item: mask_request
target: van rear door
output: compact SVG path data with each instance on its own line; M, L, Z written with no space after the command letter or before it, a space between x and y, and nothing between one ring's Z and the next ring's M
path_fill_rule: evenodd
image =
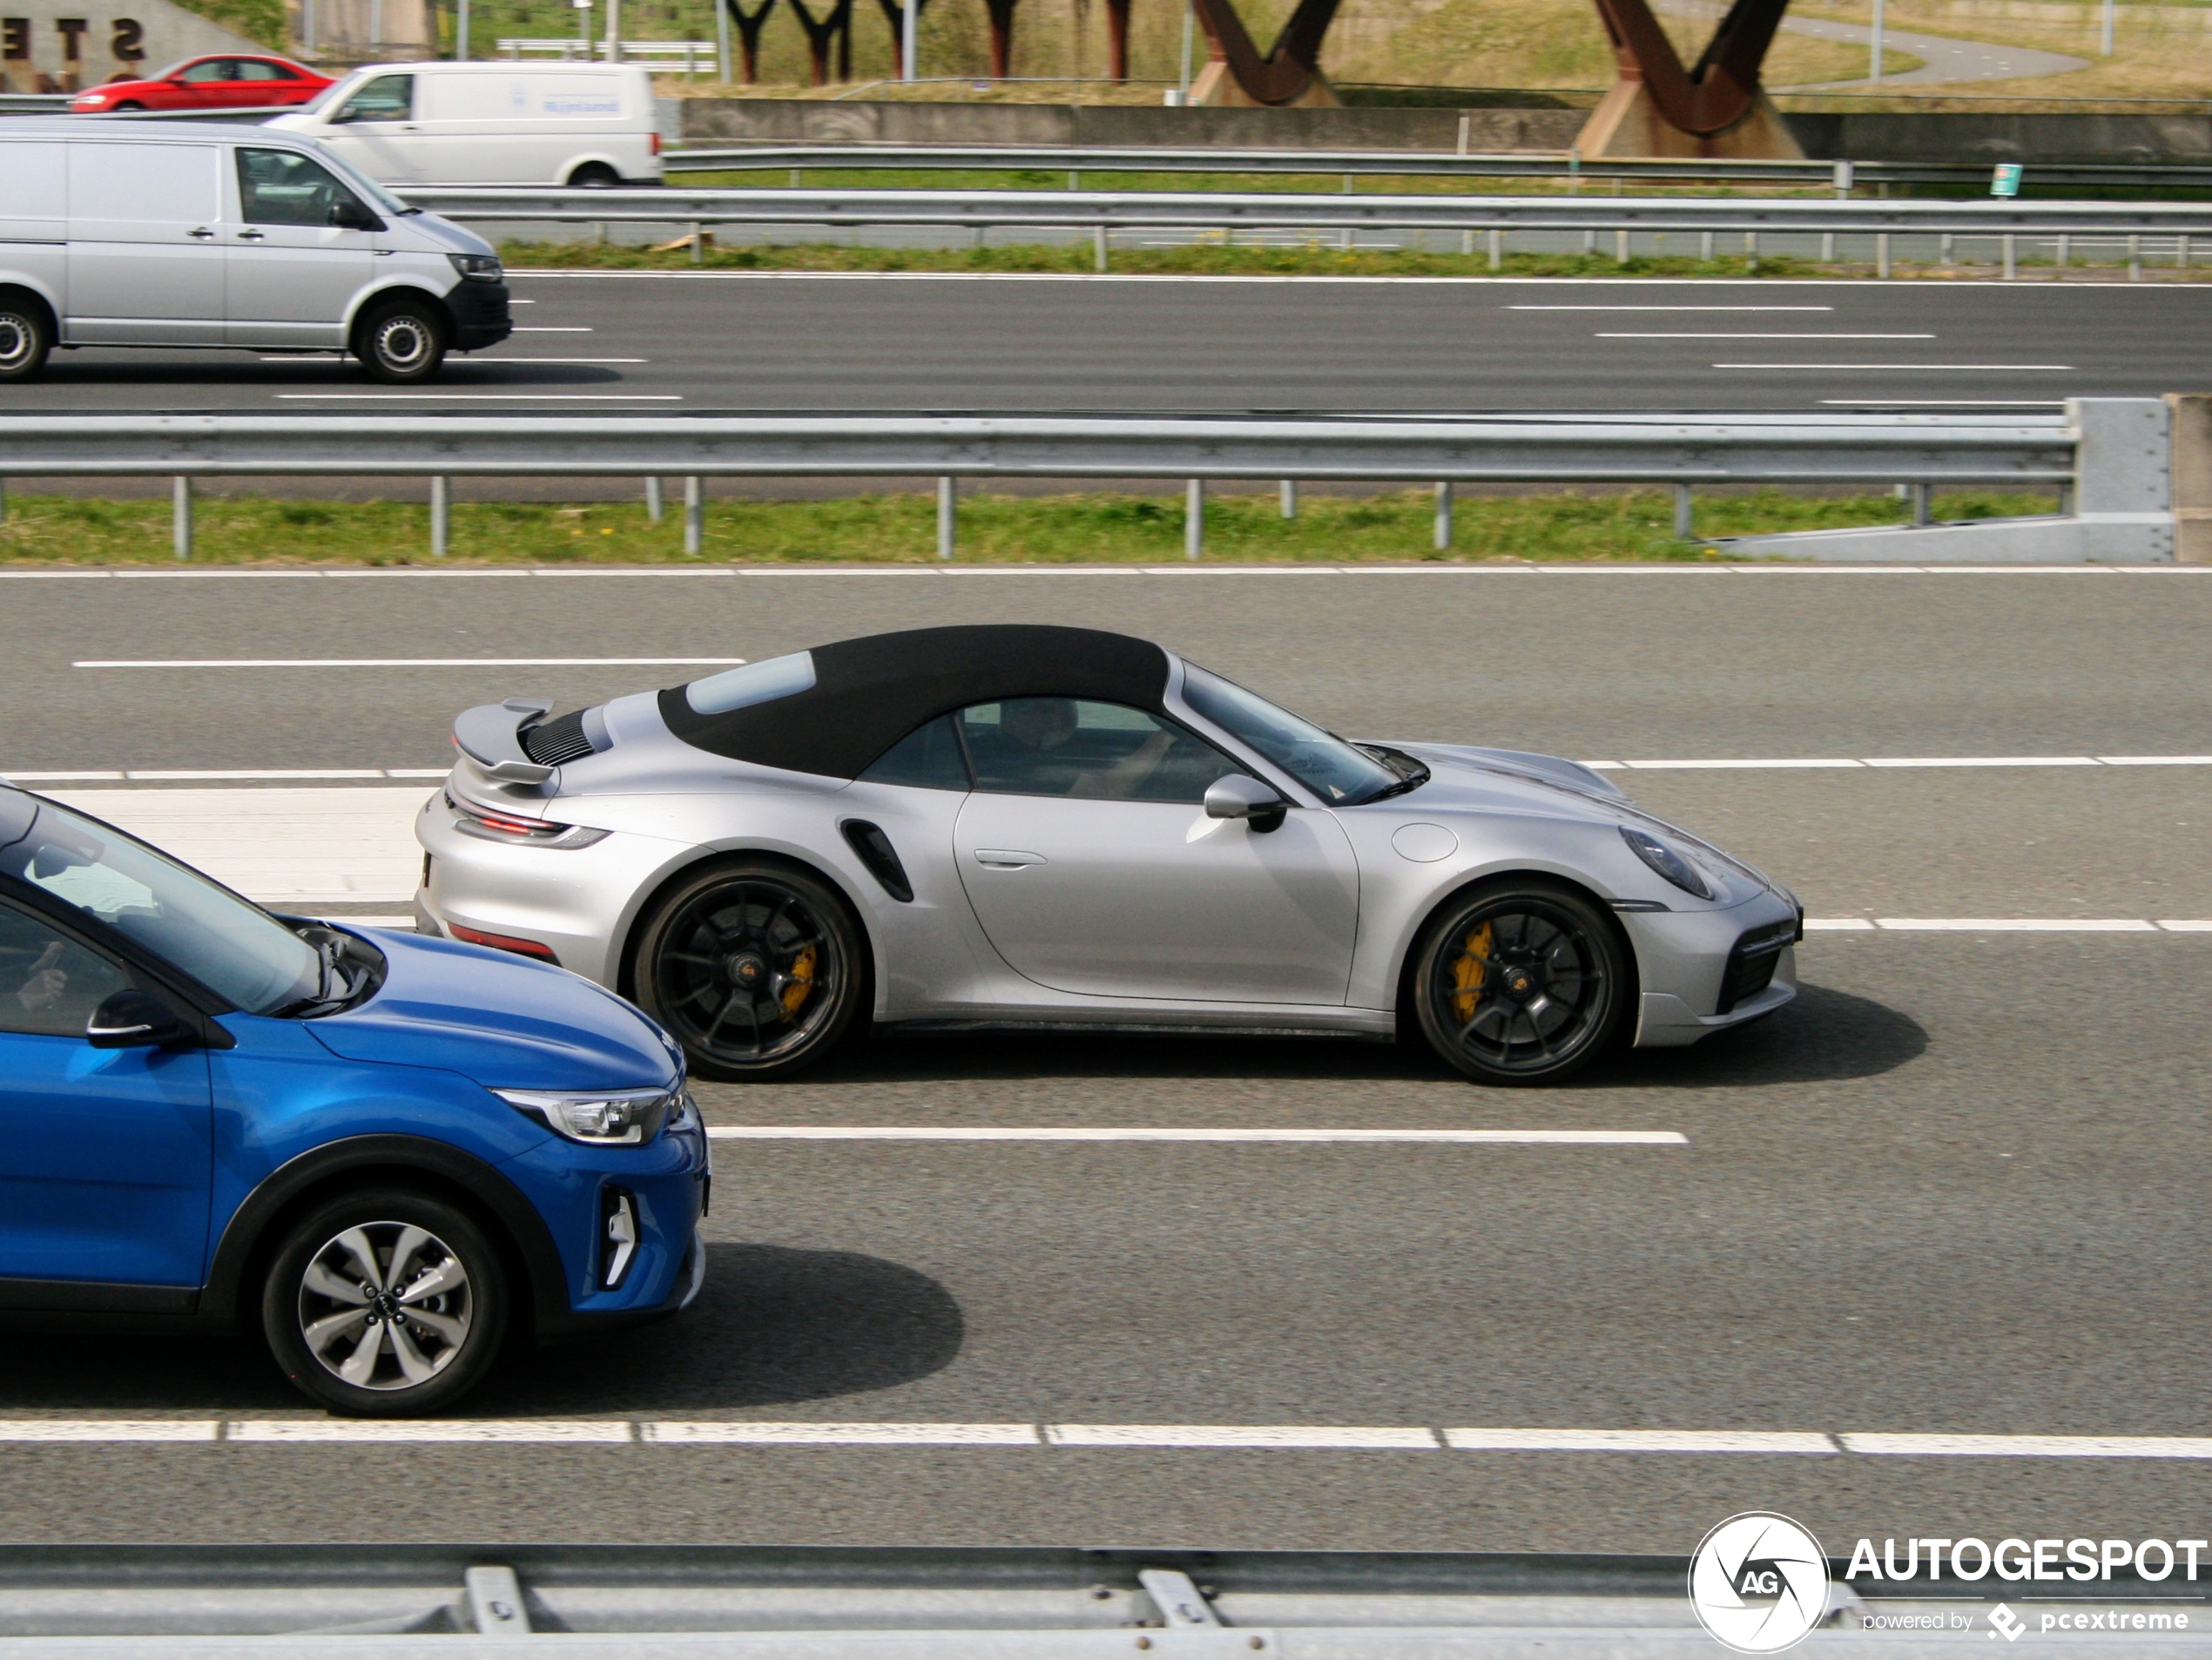
M221 145L211 143L162 142L132 138L108 141L73 139L69 145L69 235L65 339L70 344L215 345L223 343L226 313Z

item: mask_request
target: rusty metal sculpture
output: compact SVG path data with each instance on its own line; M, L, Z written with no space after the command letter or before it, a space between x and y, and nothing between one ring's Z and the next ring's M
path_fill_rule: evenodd
M742 84L757 84L759 70L759 45L765 24L777 0L763 0L756 10L747 13L742 0L722 0L736 27L739 37Z
M1206 38L1210 61L1191 90L1192 104L1274 107L1332 105L1338 101L1319 66L1320 48L1341 0L1300 0L1263 58L1231 0L1192 0L1197 21Z
M1673 156L1802 159L1803 153L1761 86L1760 70L1789 0L1734 0L1692 69L1686 67L1646 0L1595 0L1616 57L1618 78L1586 125L1575 146L1583 157Z

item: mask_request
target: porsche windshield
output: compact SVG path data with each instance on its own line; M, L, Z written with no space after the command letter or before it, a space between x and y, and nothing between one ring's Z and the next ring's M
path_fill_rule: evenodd
M1192 710L1281 767L1329 805L1356 805L1395 789L1402 781L1399 774L1343 739L1224 678L1186 662L1182 697Z
M260 908L118 832L45 801L25 833L0 849L0 873L44 890L153 951L246 1012L266 1015L316 995L322 979L322 960L314 948Z

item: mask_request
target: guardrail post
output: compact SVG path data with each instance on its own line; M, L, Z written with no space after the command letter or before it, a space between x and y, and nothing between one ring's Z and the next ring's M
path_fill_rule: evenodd
M0 478L0 523L4 523L7 516L6 485L4 478Z
M661 523L664 516L664 505L663 481L658 476L652 476L644 480L644 497L649 521L654 523Z
M1296 519L1298 509L1298 482L1288 478L1279 481L1279 516L1285 520Z
M1694 538L1694 501L1692 487L1685 483L1677 483L1674 488L1673 526L1675 537L1686 541Z
M1744 234L1744 249L1748 273L1755 273L1757 268L1758 254L1758 242L1757 231L1747 231Z
M1205 487L1203 478L1192 477L1186 482L1185 558L1194 562L1202 558L1204 549L1204 514Z
M1824 233L1821 240L1821 260L1824 263L1832 263L1836 257L1836 236L1833 232Z
M2190 267L2192 252L2190 234L2182 233L2177 236L2176 261L2177 268L2187 269Z
M701 222L695 220L691 223L691 262L696 265L703 265L705 234Z
M1453 541L1453 484L1448 481L1438 481L1434 487L1434 509L1433 549L1439 552L1449 552Z
M1889 232L1877 233L1876 240L1877 250L1877 275L1879 280L1887 280L1891 275L1891 239Z
M2128 277L2129 281L2140 281L2141 277L2141 240L2140 234L2131 234L2128 237Z
M2002 261L2002 280L2010 281L2016 279L2017 272L2016 246L2016 237L2014 233L2007 233L2001 237Z
M447 476L433 476L430 480L430 538L432 557L442 558L448 555L450 537L450 481Z
M2061 232L2057 237L2056 262L2058 268L2064 269L2068 266L2070 252L2070 234Z
M1932 487L1925 482L1912 483L1910 488L1910 496L1912 506L1912 523L1916 526L1926 526L1932 523Z
M1617 264L1627 264L1629 258L1629 233L1626 229L1616 230L1615 260Z
M949 561L954 557L956 531L955 480L952 476L941 476L937 480L936 554L940 561Z
M1504 253L1504 230L1494 227L1488 233L1488 266L1493 272L1501 270Z
M1109 236L1108 228L1103 223L1094 227L1094 244L1095 268L1097 273L1106 273L1109 268Z
M172 547L175 557L179 560L189 560L192 556L193 529L192 484L189 476L172 476Z
M699 476L685 476L684 482L685 524L684 551L688 556L699 556L703 550L704 510L702 480Z
M1947 270L1955 267L1955 234L1947 231L1941 234L1939 245L1939 264Z

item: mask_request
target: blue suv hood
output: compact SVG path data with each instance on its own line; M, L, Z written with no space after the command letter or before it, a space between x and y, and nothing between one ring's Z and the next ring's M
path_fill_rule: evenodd
M388 962L386 982L368 1001L347 1012L301 1023L340 1057L364 1063L434 1067L458 1073L488 1087L579 1090L646 1087L672 1083L679 1071L676 1053L655 1026L636 1009L579 975L508 953L406 934L374 929L372 937Z

